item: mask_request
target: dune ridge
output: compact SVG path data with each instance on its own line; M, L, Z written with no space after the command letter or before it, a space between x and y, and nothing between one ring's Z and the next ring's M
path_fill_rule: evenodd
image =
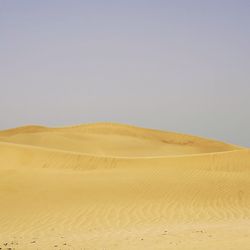
M0 212L0 247L5 248L10 246L14 249L179 249L248 249L250 241L250 149L190 135L141 128L128 125L109 123L98 123L58 128L51 128L40 126L26 126L8 130L0 131L0 197L1 201Z
M0 141L28 145L38 146L47 148L62 149L60 150L70 151L92 155L100 155L100 150L108 149L109 151L101 153L107 157L137 157L140 155L126 155L125 153L139 149L143 151L142 157L149 156L156 147L158 154L153 156L157 156L176 155L215 152L236 150L237 149L242 149L242 147L204 138L172 132L167 132L156 130L141 128L135 126L111 123L97 123L95 124L91 124L74 126L59 128L51 128L39 126L28 126L2 131L0 131ZM122 147L123 152L112 152L112 147L115 147L117 151ZM94 147L92 151L88 152L90 147ZM129 150L125 148L129 146Z

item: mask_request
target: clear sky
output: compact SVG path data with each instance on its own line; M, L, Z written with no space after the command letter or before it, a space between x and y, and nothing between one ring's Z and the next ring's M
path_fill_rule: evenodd
M128 0L124 1L96 0L83 1L69 0L46 0L40 1L28 0L0 0L0 129L29 124L56 126L103 121L119 122L204 136L242 145L250 146L250 0L174 0L170 1L166 0Z

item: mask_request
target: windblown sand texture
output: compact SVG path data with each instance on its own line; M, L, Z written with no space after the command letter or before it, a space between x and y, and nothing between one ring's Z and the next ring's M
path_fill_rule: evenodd
M0 249L83 249L118 250L137 249L177 249L181 250L190 249L225 249L250 250L250 150L245 148L216 141L193 136L110 123L98 123L94 124L60 128L50 128L39 126L29 126L0 131Z

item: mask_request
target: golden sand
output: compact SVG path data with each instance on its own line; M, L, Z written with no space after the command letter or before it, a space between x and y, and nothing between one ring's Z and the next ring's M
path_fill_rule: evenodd
M225 249L250 250L250 150L245 148L216 141L193 136L141 128L126 125L107 123L94 124L60 128L50 128L38 126L27 126L0 132L0 249L98 249L102 250L121 249L177 249L181 250L190 249Z

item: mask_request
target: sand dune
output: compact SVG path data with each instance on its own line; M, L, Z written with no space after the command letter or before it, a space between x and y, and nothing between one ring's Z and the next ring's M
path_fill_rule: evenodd
M23 249L189 249L249 249L250 241L250 149L189 135L154 130L119 124L99 123L60 128L50 128L39 126L27 126L0 132L0 248Z

